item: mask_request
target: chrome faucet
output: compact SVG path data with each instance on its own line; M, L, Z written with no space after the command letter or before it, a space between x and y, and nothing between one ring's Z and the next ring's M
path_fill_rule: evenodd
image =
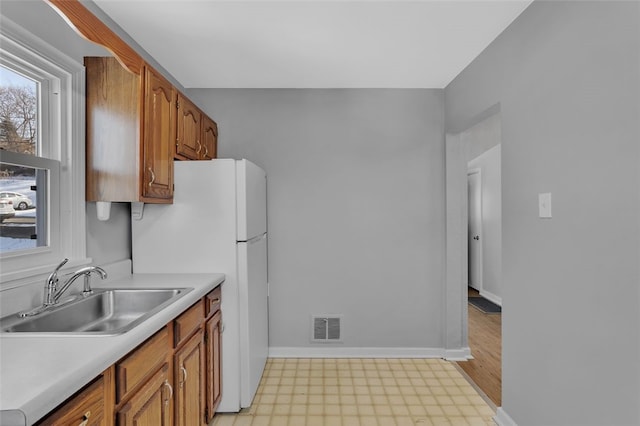
M70 260L66 257L54 270L48 277L45 284L44 290L43 305L29 311L19 313L18 316L23 317L33 316L43 312L56 305L63 294L78 277L84 276L84 287L82 293L83 296L87 296L93 293L90 284L90 275L94 272L98 273L102 279L107 278L107 274L102 268L95 266L90 266L82 268L73 273L63 284L62 288L58 289L58 284L59 280L58 275L59 270Z
M99 274L102 280L107 278L107 273L102 268L95 266L89 266L80 269L73 273L67 280L64 284L61 289L57 290L52 297L54 305L56 304L61 296L78 277L84 276L84 287L82 293L83 296L87 296L93 293L93 292L90 286L90 277L91 273L95 272Z

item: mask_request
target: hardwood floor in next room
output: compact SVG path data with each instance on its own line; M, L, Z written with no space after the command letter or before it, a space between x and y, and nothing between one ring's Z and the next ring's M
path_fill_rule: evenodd
M474 359L464 362L459 362L458 365L469 377L487 396L497 407L501 406L501 396L502 392L501 381L501 352L502 348L501 327L501 314L486 314L469 304L468 309L468 334L469 346ZM480 296L476 290L469 288L469 297Z

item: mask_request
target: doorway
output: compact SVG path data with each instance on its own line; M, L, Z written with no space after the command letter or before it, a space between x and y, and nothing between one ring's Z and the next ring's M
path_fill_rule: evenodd
M447 206L447 229L453 238L447 241L453 249L448 254L448 268L452 278L448 282L448 294L455 294L450 290L458 285L462 288L458 295L461 305L463 324L462 334L471 354L468 361L460 362L459 366L488 398L498 407L502 401L501 377L502 325L502 314L486 314L468 303L469 297L480 296L498 305L502 305L501 192L501 123L499 111L486 115L464 131L447 136L447 196L451 195L452 203ZM457 204L454 195L457 191L462 194ZM454 274L455 269L461 273Z

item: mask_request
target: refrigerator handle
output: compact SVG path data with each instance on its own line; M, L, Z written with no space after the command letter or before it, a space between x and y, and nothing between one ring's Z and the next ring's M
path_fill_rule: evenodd
M267 236L267 234L265 233L260 235L259 235L252 238L246 241L246 243L251 244L256 243L266 238Z

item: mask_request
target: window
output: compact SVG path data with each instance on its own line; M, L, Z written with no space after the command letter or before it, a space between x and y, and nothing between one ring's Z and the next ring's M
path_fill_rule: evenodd
M8 60L3 60L4 64L0 64L0 149L5 151L0 166L0 202L6 211L0 219L0 250L1 254L49 246L47 210L49 204L47 196L50 168L59 166L59 162L51 163L50 167L44 168L33 167L32 156L40 156L42 142L51 140L49 132L38 131L40 127L39 118L49 105L45 96L41 96L41 82L20 74ZM47 87L50 81L45 78L43 86ZM7 155L6 151L23 155Z
M1 18L0 27L0 209L2 213L0 227L0 281L3 286L20 279L48 272L66 256L79 265L86 262L84 195L84 70L82 66L5 18Z

